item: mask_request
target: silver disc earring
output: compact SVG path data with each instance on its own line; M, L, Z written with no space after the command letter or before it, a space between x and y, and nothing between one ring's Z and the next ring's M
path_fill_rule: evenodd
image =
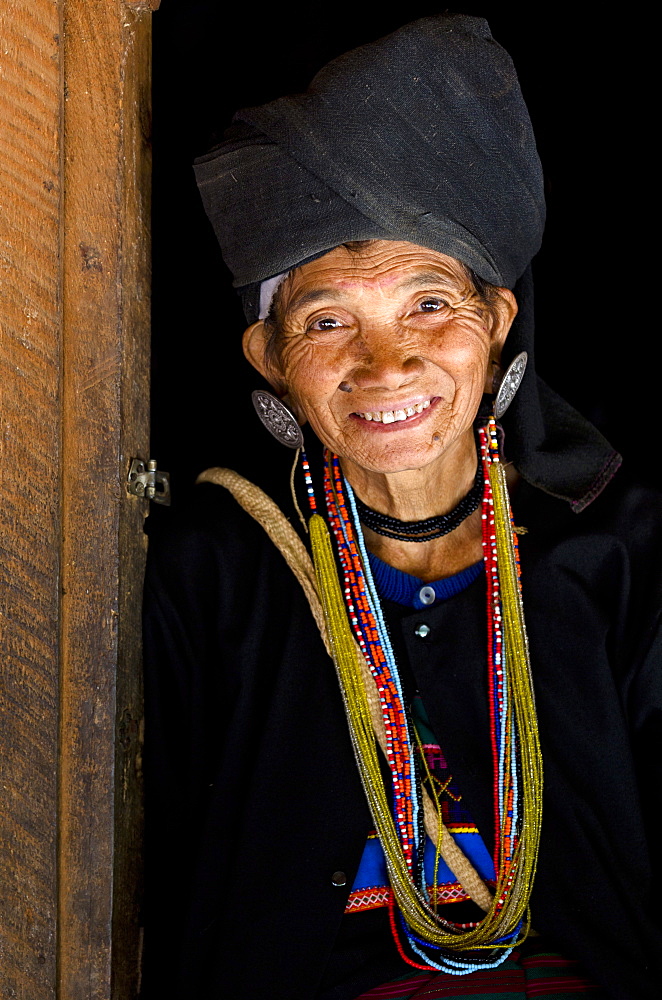
M499 385L494 404L494 416L497 420L501 418L510 405L523 379L528 359L528 353L524 351L516 356L507 369Z
M261 390L254 390L252 394L252 401L258 416L265 427L280 443L293 449L302 448L304 443L303 433L292 410L286 404L271 393Z

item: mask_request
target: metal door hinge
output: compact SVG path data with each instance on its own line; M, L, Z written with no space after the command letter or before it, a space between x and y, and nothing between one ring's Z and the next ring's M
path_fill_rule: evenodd
M135 9L138 11L148 10L149 11L155 11L159 8L161 0L124 0L126 6L131 9Z
M170 477L168 473L157 470L157 462L151 458L147 463L140 459L132 459L127 481L127 490L129 494L142 498L146 498L163 505L170 505L171 500L170 493Z

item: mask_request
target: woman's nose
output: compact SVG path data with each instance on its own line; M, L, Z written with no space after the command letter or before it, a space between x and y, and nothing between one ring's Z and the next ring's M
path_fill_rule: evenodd
M408 384L422 372L424 366L421 357L416 353L415 346L399 336L395 332L386 330L376 335L363 335L361 356L351 375L350 382L358 388L382 388L392 390Z

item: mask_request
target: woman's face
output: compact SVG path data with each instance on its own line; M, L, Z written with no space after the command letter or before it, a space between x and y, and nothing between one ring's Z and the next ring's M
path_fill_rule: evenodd
M497 359L517 306L511 292L502 289L488 308L478 295L460 262L437 252L405 242L374 240L357 252L340 247L292 272L280 288L282 325L277 368L270 370L264 356L265 332L262 322L250 327L245 336L246 355L281 392L286 391L299 417L308 421L321 441L342 458L372 472L387 473L424 468L451 447L473 423L484 391L491 391L492 361Z

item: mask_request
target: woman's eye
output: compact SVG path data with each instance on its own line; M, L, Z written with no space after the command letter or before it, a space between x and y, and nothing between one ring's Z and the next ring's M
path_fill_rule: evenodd
M308 329L311 330L328 331L336 329L342 326L339 320L328 317L324 317L313 322Z
M437 312L446 307L447 303L441 299L431 297L423 300L419 303L419 308L424 312Z

